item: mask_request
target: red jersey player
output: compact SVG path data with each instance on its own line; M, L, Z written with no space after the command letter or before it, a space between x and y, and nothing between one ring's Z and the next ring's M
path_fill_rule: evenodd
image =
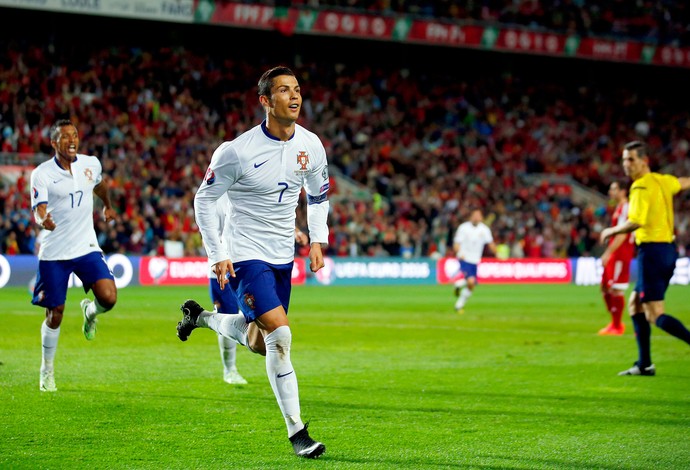
M612 319L611 323L599 331L599 335L623 335L626 326L621 321L625 305L625 292L628 287L631 261L635 255L634 233L626 233L611 237L605 250L601 257L601 261L604 268L601 284L603 297ZM625 223L628 215L628 206L627 189L615 180L609 187L609 195L612 200L616 201L617 205L613 214L611 226L617 226Z

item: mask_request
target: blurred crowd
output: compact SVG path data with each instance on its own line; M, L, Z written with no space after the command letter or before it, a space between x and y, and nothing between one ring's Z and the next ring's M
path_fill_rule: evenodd
M388 14L405 14L438 19L467 21L550 30L569 34L592 35L639 40L660 45L690 46L690 6L687 2L666 0L557 0L548 2L533 0L477 0L462 2L444 0L430 1L388 0L302 0L290 4L321 8L342 9L355 12L370 12ZM269 4L280 3L273 0L267 0Z
M583 82L575 86L508 75L461 79L447 73L338 63L302 63L294 67L304 91L301 124L318 134L326 147L334 179L332 184L331 237L328 254L335 256L441 256L448 255L454 231L474 206L482 208L501 248L501 257L560 257L598 254L597 234L607 224L613 207L607 203L577 203L568 185L528 181L530 174L566 175L604 195L613 178L624 178L619 162L622 143L639 138L647 141L662 167L689 175L690 112L685 106L618 86L610 89ZM120 220L108 226L95 214L99 242L106 253L164 254L166 242L177 242L187 256L204 256L202 241L194 221L193 198L215 147L259 123L263 119L255 84L264 67L248 61L193 52L185 48L129 49L112 47L95 51L81 66L51 54L50 47L12 46L0 64L0 152L51 155L48 129L57 118L70 117L80 129L81 152L100 157ZM0 241L3 253L33 253L38 235L29 207L29 171L25 171L16 183L0 187ZM680 246L688 246L686 199L680 199ZM351 181L365 188L356 194L342 190ZM306 230L305 211L297 211L298 226Z

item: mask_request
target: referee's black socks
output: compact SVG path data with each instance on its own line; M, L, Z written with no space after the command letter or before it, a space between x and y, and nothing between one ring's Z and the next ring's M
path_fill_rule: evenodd
M664 313L656 318L656 326L660 328L666 332L690 344L690 331L679 320L674 317Z
M652 364L651 359L650 345L651 327L643 312L639 312L631 317L636 335L636 339L638 346L639 357L637 365L641 369L648 367Z

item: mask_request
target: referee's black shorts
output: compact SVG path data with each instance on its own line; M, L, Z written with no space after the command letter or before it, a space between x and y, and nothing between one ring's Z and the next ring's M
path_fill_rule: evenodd
M648 243L642 243L637 246L637 263L638 275L635 290L639 295L640 301L644 302L664 300L666 290L673 275L678 255L675 243L652 242Z

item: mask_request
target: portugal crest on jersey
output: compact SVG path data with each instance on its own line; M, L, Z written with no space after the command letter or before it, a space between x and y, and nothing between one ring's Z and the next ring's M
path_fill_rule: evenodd
M251 294L248 293L244 295L244 303L253 311L256 307L255 302L255 297Z
M300 168L295 171L295 174L299 175L303 175L309 172L308 166L309 162L309 157L306 151L299 151L297 158L297 162Z

